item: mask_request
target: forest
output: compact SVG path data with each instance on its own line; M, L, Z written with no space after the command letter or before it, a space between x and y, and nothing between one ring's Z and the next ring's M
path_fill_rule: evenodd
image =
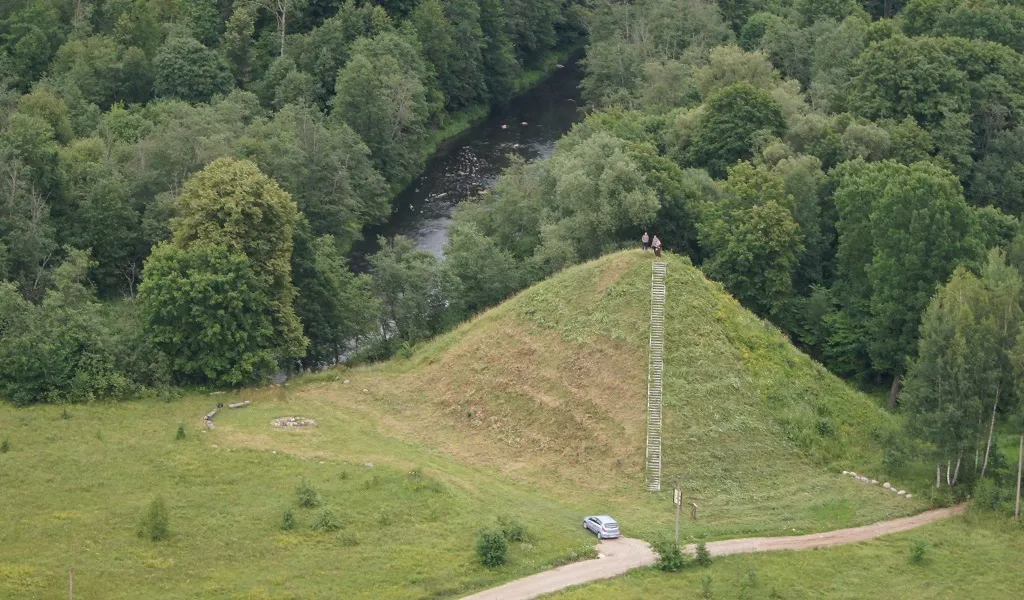
M836 373L887 393L890 407L907 413L916 437L932 445L939 478L954 487L969 460L985 473L996 428L1023 429L1024 327L1021 305L1024 258L1024 3L1020 0L590 0L402 0L377 2L280 0L25 0L0 7L0 234L0 390L15 404L127 398L177 385L239 386L285 372L397 355L565 267L635 243L646 228ZM402 237L382 241L365 274L351 271L346 255L368 226L389 218L392 196L419 173L438 133L467 112L505 100L521 88L522 75L555 51L586 43L585 116L547 160L512 165L492 191L460 207L443 262Z

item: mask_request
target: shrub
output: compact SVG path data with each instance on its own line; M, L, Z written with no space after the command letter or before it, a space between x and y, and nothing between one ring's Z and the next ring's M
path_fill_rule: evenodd
M298 486L296 490L298 498L298 505L303 508L315 508L321 504L321 499L317 490L313 488L307 479L303 479L302 483Z
M341 523L329 508L324 508L318 515L312 526L312 530L322 532L334 532L341 529Z
M712 583L712 579L710 575L704 575L701 580L701 598L705 600L711 600L713 597Z
M712 561L710 553L705 543L701 541L696 548L696 562L699 566L704 567L710 566Z
M499 531L485 530L480 533L477 540L476 551L481 564L488 568L493 568L502 565L506 562L508 546L504 535Z
M909 551L910 557L910 562L913 564L921 564L924 560L927 549L927 543L921 540L916 540L911 543Z
M153 541L158 541L167 539L170 535L168 510L162 498L158 497L151 502L141 518L138 531L140 537L148 538Z
M380 526L384 527L389 526L392 522L390 515L387 512L381 511L378 515L377 521Z
M65 420L69 420L72 418L72 414L68 411L67 407L63 407L62 410L61 415L61 419Z
M178 440L183 440L186 438L186 434L185 429L183 424L179 424L176 434L175 439Z
M293 530L296 525L296 520L294 512L290 509L285 509L282 514L281 525L281 530Z
M1002 490L988 477L978 480L974 487L974 497L975 501L974 505L985 510L993 510L998 509L1003 499Z
M504 538L509 542L515 543L520 542L525 542L529 541L529 535L525 526L521 523L513 519L505 517L498 517L498 526Z
M656 565L660 570L668 572L677 572L686 567L686 558L679 546L672 541L668 540L660 540L653 544L654 549L658 555L658 560Z
M9 439L5 438L0 444L0 454L4 454L10 451L10 444Z

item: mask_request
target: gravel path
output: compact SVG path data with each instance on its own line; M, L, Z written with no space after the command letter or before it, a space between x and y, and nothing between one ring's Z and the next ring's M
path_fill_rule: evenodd
M467 597L463 600L528 600L572 586L620 575L631 569L654 564L656 555L645 541L628 538L601 541L595 548L603 557L562 566L530 576ZM801 550L861 542L885 535L902 532L962 513L965 507L958 506L925 512L917 515L865 526L800 536L736 539L707 543L708 550L714 557L742 553L787 550ZM695 544L685 548L692 555L695 551Z

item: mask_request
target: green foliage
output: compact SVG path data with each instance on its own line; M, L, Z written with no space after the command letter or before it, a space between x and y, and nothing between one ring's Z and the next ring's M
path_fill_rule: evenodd
M193 102L207 102L216 94L227 93L232 88L232 76L229 68L215 52L207 48L201 42L189 37L174 37L167 41L153 59L154 77L154 90L157 96L175 98Z
M696 547L695 562L702 567L707 567L711 565L712 559L705 542L699 542Z
M352 46L352 57L338 73L333 104L336 111L362 138L371 150L375 166L393 186L405 181L419 171L422 161L421 148L426 136L428 120L434 112L433 90L428 89L427 68L412 44L398 33L383 33L371 39L362 38Z
M281 523L280 528L285 531L289 531L294 530L297 524L296 521L296 517L294 511L290 509L283 509L281 517Z
M777 136L785 132L785 122L781 107L767 92L755 88L747 83L740 83L718 90L708 101L694 135L688 158L694 165L706 167L712 176L725 176L727 167L738 160L751 158L754 153L753 143L755 134L762 132Z
M9 438L5 437L0 444L0 454L5 454L9 452L11 446Z
M686 557L678 545L671 540L659 540L652 544L654 551L658 554L658 559L656 565L660 570L667 572L677 572L683 570L686 566L687 562Z
M169 513L165 503L161 497L157 497L148 505L141 518L137 532L139 536L155 542L165 540L170 537Z
M911 542L909 549L909 559L911 564L918 565L922 564L924 562L928 546L926 542L922 540L915 540Z
M712 585L713 581L711 575L703 575L700 580L701 586L701 598L704 600L712 600L714 596L713 593L713 589Z
M382 250L369 257L373 280L372 286L381 307L380 315L382 331L388 344L393 346L400 342L416 343L445 330L456 322L461 312L457 302L460 284L431 252L417 249L412 241L400 235L389 242L381 237Z
M300 507L305 508L314 508L321 505L322 501L320 494L310 483L307 479L303 479L302 483L296 488L297 502Z
M339 531L342 527L342 523L329 508L323 508L318 514L312 525L312 530L318 532L329 533Z
M505 564L507 559L508 543L501 531L485 530L478 535L476 547L476 551L478 559L481 565L488 568L495 568Z
M530 541L530 536L526 526L517 520L507 517L498 517L498 527L506 541L513 543L523 543Z
M175 437L176 440L182 440L186 439L186 434L184 424L179 424Z
M139 291L151 338L170 356L174 373L181 379L233 385L268 375L280 361L303 356L307 340L301 335L301 325L293 309L294 289L291 282L291 256L297 209L289 195L250 162L219 159L188 181L177 203L180 216L174 223L174 242L158 246L145 264L145 280Z

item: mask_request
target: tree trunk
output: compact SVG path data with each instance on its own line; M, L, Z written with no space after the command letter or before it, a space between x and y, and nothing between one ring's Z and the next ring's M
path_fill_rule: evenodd
M946 480L947 486L952 486L951 477L952 470L951 466L951 462L949 459L947 462L946 476Z
M999 397L999 385L996 388L996 393L991 416L990 425L988 431L988 435L985 454L981 473L981 477L984 477L987 469L987 465L989 461L995 423Z
M953 474L951 486L955 486L957 482L960 468L961 466L962 452L958 457L955 469Z
M941 486L941 463L937 462L936 471L936 488L940 488Z
M888 406L890 410L895 409L897 404L897 398L901 389L902 377L900 373L896 373L894 376L890 391L888 398Z
M892 0L884 0L883 5L883 17L887 19L891 17L892 9L891 11L892 5Z
M1015 520L1019 521L1021 509L1021 495L1022 473L1022 466L1024 466L1024 435L1022 435L1020 439L1020 444L1018 466L1018 474L1016 495Z

